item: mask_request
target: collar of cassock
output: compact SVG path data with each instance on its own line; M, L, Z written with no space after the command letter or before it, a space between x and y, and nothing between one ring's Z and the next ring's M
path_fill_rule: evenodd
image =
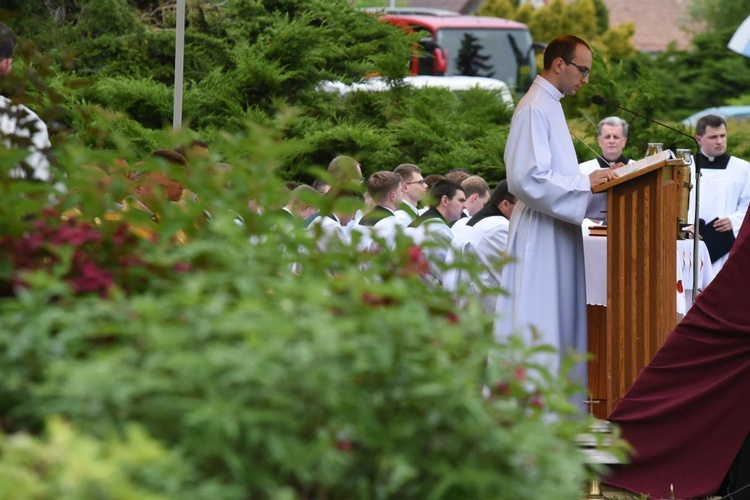
M488 203L470 219L467 223L468 226L473 226L483 219L490 217L498 216L505 217L496 205L492 205L491 203Z
M600 167L601 168L611 168L611 166L618 163L622 163L626 165L629 163L630 159L626 157L622 154L620 157L616 159L612 165L606 162L601 158L596 157Z
M730 158L729 154L723 154L712 159L705 156L702 152L698 152L696 159L697 166L701 169L726 169Z

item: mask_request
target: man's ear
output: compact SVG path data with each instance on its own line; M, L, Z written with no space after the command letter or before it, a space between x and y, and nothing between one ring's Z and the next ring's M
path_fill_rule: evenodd
M553 61L552 67L559 75L564 69L563 67L566 63L560 56Z
M450 200L448 196L447 195L443 195L441 198L440 203L441 206L447 206L447 205Z

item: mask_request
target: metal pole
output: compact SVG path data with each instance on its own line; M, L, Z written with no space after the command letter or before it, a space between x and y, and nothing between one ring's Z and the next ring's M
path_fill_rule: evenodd
M173 118L173 130L180 130L182 123L183 79L184 67L184 44L185 22L185 0L177 0L176 9L177 7L176 15L175 62L174 97Z
M702 292L702 288L698 288L698 281L700 262L699 243L700 245L700 229L699 225L700 217L700 182L701 172L697 162L698 153L701 151L699 147L693 159L693 164L695 175L695 193L693 231L694 242L693 243L693 255L692 259L693 265L693 292L692 299L693 305L698 294Z

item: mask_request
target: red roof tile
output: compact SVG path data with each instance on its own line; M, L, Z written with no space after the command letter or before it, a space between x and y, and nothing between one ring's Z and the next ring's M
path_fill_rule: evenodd
M634 22L636 29L633 39L635 47L640 51L657 52L665 50L671 41L676 41L679 48L684 49L689 48L691 37L681 29L680 24L686 16L689 0L603 0L610 13L610 27L627 22Z

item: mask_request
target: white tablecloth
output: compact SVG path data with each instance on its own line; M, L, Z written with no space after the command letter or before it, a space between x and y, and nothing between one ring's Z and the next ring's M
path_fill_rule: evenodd
M591 305L607 305L607 238L588 236L588 230L584 227L584 245L587 303ZM683 295L678 294L677 301L678 312L683 314L692 304L693 276L692 257L694 240L678 240L676 260L677 282L682 281ZM698 288L704 288L714 277L709 254L705 244L702 240L699 245L701 259L698 277L699 281ZM678 285L675 290L679 290Z

